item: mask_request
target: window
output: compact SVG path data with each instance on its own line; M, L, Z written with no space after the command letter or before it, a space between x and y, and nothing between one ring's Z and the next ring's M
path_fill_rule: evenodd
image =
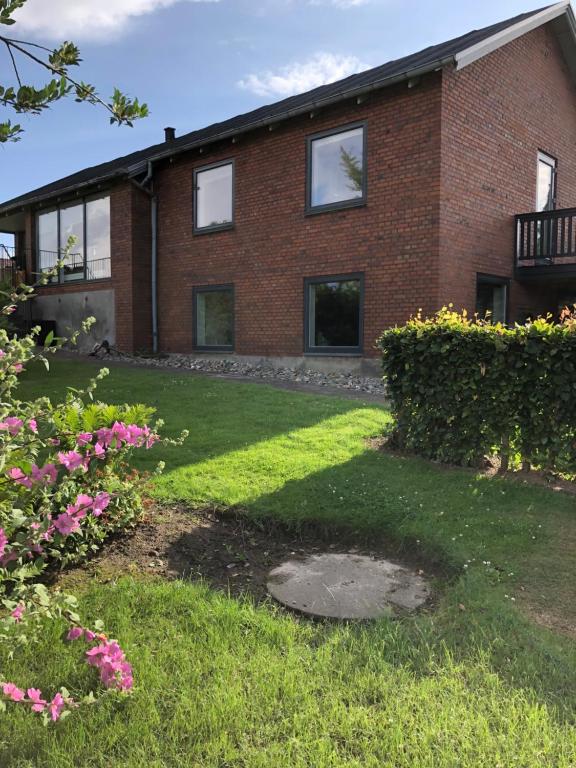
M309 278L305 279L305 348L307 352L332 353L357 353L362 351L363 295L363 275L345 275L332 277Z
M546 153L538 152L537 180L537 199L536 203L538 212L550 211L555 209L557 161Z
M319 211L364 204L366 197L365 140L366 128L362 125L341 130L337 132L325 133L309 137L308 142L308 174L307 211Z
M110 196L99 196L64 205L59 208L39 213L37 217L37 270L42 271L52 269L65 251L70 237L75 237L75 243L58 277L53 278L54 281L66 282L76 280L91 280L107 278L111 276L110 265L111 248L110 235Z
M507 319L508 289L509 285L509 280L489 275L478 275L477 280L476 303L476 312L481 319L487 319L495 323L506 323Z
M234 169L232 161L194 170L194 187L195 191L194 200L194 231L210 230L210 231L223 229L231 227L233 223L233 201Z
M233 286L210 286L194 288L195 321L194 345L197 349L212 350L232 350L234 346L234 293Z

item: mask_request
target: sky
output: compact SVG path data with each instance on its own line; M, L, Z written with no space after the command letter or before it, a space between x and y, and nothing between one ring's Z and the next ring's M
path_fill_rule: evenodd
M546 4L540 0L486 0L481 3L449 0L113 0L28 0L11 27L0 27L0 33L53 47L66 38L79 44L83 61L75 76L96 86L100 95L109 96L115 86L148 103L151 115L131 128L110 126L104 109L71 101L58 103L38 117L18 116L25 132L20 142L0 145L0 200L5 200L81 169L162 141L164 126L173 126L179 135L412 52ZM12 73L6 51L0 50L0 83L5 84ZM0 121L15 117L0 106ZM23 72L31 78L35 72L24 65Z

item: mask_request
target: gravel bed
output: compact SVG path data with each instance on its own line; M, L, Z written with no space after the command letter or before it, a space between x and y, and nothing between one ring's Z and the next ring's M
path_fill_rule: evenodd
M252 364L238 360L222 358L217 360L197 358L186 355L174 354L156 357L150 357L122 354L118 354L115 358L137 365L182 369L217 375L226 375L268 380L284 381L326 387L330 387L385 396L385 390L382 380L377 377L365 377L339 372L325 373L309 369L285 367L275 367L266 363Z

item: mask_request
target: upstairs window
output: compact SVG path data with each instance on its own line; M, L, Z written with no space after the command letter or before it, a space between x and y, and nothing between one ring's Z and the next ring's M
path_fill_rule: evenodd
M308 175L307 208L308 212L315 212L364 204L366 197L365 125L361 125L308 137Z
M77 280L91 280L109 278L111 274L110 211L110 196L90 197L82 201L63 205L58 208L41 212L37 216L37 268L39 272L51 270L66 251L69 238L73 235L75 243L66 259L60 274L53 278L53 282L65 282Z
M362 351L363 299L363 276L359 274L328 277L306 278L305 283L305 352L329 353L357 353Z
M233 162L229 161L194 170L194 227L195 231L210 231L230 228L233 224L233 201L234 169Z
M537 211L541 212L554 210L556 205L556 179L557 163L554 158L542 152L538 152L538 157L537 180Z

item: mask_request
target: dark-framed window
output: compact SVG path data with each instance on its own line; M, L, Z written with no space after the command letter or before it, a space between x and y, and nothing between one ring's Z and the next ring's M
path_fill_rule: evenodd
M81 280L96 280L110 278L111 270L110 198L108 194L100 194L61 204L60 206L40 211L36 214L36 240L37 244L36 267L39 272L52 270L66 251L69 238L73 236L76 241L57 277L53 278L54 282L65 282Z
M211 351L232 351L234 347L234 332L235 318L234 285L222 285L196 286L193 290L194 316L194 347L199 350Z
M307 170L306 209L308 213L314 213L356 206L365 204L367 193L367 176L366 167L367 159L366 144L367 130L366 123L356 123L309 136L307 140Z
M342 354L356 354L362 352L363 334L364 277L361 272L352 274L312 277L304 279L305 309L305 351L309 353Z
M491 275L478 273L476 287L476 312L481 319L487 319L495 323L507 323L508 319L508 310L510 281L509 279Z
M539 151L537 157L537 178L536 201L536 210L540 212L555 210L556 204L557 174L557 159L544 152Z
M199 233L217 231L231 228L234 223L234 203L235 169L233 160L224 161L200 167L194 170L194 232Z

